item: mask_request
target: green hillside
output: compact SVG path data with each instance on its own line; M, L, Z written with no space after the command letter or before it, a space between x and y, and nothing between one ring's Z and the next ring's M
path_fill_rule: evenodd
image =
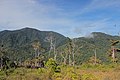
M102 61L102 63L108 63L112 62L110 60L110 56L108 55L109 53L108 51L111 47L111 41L109 40L120 40L120 37L116 36L112 36L104 33L98 32L95 32L91 33L92 37L88 37L90 36L86 37L76 38L77 42L76 40L76 45L80 46L78 47L83 46L79 51L79 52L75 54L78 55L76 58L77 63L82 62L80 63L87 62L90 58L90 57L94 56L94 49L96 49L96 55L98 59ZM116 53L117 57L118 59L119 57L118 61L119 59L120 61L120 53ZM114 47L119 48L120 46L120 44L118 44ZM80 55L82 56L79 56Z
M55 32L49 31L40 31L35 29L29 28L23 28L23 29L11 31L6 30L0 32L0 80L52 80L112 80L119 80L120 72L120 37L118 36L114 36L99 32L94 32L89 35L85 37L82 37L71 39L60 34ZM112 52L112 56L111 58L111 54ZM113 58L113 54L114 52L114 56Z
M50 47L49 45L51 44L47 41L46 42L46 38L50 37L51 35L55 38L56 42L56 47L58 47L66 43L66 37L65 37L62 35L58 33L51 31L40 31L36 29L28 28L23 28L23 29L11 31L5 30L6 31L1 31L0 34L0 45L3 45L5 50L6 50L4 54L8 56L9 57L11 58L9 59L16 60L24 60L28 58L32 58L34 54L34 50L32 46L32 42L33 44L35 40L36 42L36 40L39 41L43 49L44 47L45 51L48 51Z
M76 47L75 48L75 62L76 64L89 63L90 60L93 56L94 58L95 53L94 55L94 50L96 50L96 54L98 61L99 59L102 65L102 63L109 64L107 63L112 63L111 59L113 58L110 56L109 55L109 50L111 50L111 42L112 44L111 40L120 40L120 37L118 36L112 36L104 33L98 32L94 32L89 35L90 36L85 37L75 38L73 39ZM115 52L116 57L118 62L120 62L120 52ZM60 49L62 50L60 51L65 50L66 44L58 48ZM120 44L118 44L114 47L116 48L120 48ZM61 56L60 60L62 58ZM68 56L67 59L68 61ZM65 54L64 55L65 57Z
M3 44L4 48L4 55L8 56L11 60L14 60L21 61L25 60L29 58L34 58L34 49L32 45L35 41L39 41L41 45L42 48L46 50L42 53L46 56L48 56L48 52L50 49L50 44L47 40L46 42L46 38L50 38L51 34L52 35L55 41L56 45L57 60L58 62L62 62L63 61L63 57L61 56L61 52L65 57L65 52L66 50L68 54L70 52L68 51L66 46L69 42L68 38L58 33L50 31L40 31L36 29L28 28L23 28L23 29L11 31L5 30L0 32L0 43L1 47ZM100 63L109 63L111 62L110 58L111 59L108 54L109 54L108 49L109 51L111 47L111 43L110 40L120 40L120 37L118 36L112 36L104 33L98 32L94 32L89 35L85 37L74 38L73 40L75 44L75 63L78 64L86 63L91 59L89 58L94 57L94 50L96 50L96 54L97 58L98 59L102 62ZM118 61L119 63L120 61L120 54L118 51L116 54ZM118 48L120 47L118 43L115 47ZM51 58L52 56L53 58L54 54L52 54ZM68 57L66 57L66 58L68 62ZM71 56L73 55L71 54L70 54ZM72 56L71 59L73 59ZM52 53L54 52L50 52Z

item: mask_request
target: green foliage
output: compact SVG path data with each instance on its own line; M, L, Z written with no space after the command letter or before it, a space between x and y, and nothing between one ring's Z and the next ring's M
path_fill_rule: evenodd
M57 64L55 60L51 58L46 62L46 67L49 68L54 71L57 69Z
M0 71L0 80L4 80L6 77L6 76L4 72L5 71Z
M59 50L60 45L63 49L64 52L66 44L67 42L71 41L62 35L61 34L50 31L41 31L34 29L28 28L24 28L20 30L10 31L1 31L0 34L0 47L3 43L5 49L8 51L5 53L3 53L11 59L11 60L15 60L21 62L29 58L31 59L34 58L34 50L32 46L32 43L37 40L38 41L41 43L41 47L45 49L46 54L45 54L47 59L48 53L50 46L49 47L50 43L45 41L46 37L48 37L51 32L56 39L56 48L59 48L56 50ZM76 42L74 43L78 46L77 47L75 50L75 64L80 64L86 62L90 59L90 57L94 56L93 47L93 45L97 47L97 58L102 61L100 62L103 63L107 64L111 62L109 59L108 55L107 53L110 48L111 44L110 45L110 40L119 40L120 38L120 37L116 36L113 36L98 32L94 32L91 34L95 37L84 37L76 38ZM62 57L61 58L61 54L58 54L57 60L60 62ZM120 62L120 58L119 56L120 54L118 54L117 57L117 61ZM120 48L120 46L118 43L117 47ZM63 55L65 56L64 53ZM82 45L82 49L81 47ZM53 57L52 55L51 57ZM11 55L13 56L10 56Z
M54 80L62 80L63 74L59 73L54 73L52 77L53 79Z
M66 73L67 72L66 74L67 78L74 80L78 80L79 78L78 74L76 73L73 67L67 67Z
M12 31L6 31L8 30L2 31L0 33L0 48L2 44L3 46L4 44L4 48L8 50L7 51L5 54L7 56L11 59L14 60L19 61L23 61L29 58L33 58L34 56L33 57L34 53L34 50L32 46L32 43L37 40L41 43L42 48L44 48L46 52L47 51L49 50L49 43L45 41L45 38L49 36L50 33L53 33L54 37L55 35L56 41L56 48L66 43L67 39L67 38L60 34L55 32L49 31L40 31L35 29L29 28L23 28L23 29ZM11 55L13 56L10 56Z
M111 62L110 58L109 60L109 55L107 54L109 49L111 48L111 44L110 40L120 40L120 37L118 36L113 36L106 34L98 32L93 32L91 35L95 36L90 38L89 37L85 37L75 38L76 39L75 46L76 44L77 48L75 48L76 53L75 54L75 64L79 65L83 63L88 62L88 59L89 61L91 57L94 56L94 50L96 46L96 50L97 62L103 64L110 64ZM120 61L120 55L118 51L117 54L118 55L116 55L118 59L117 60L119 64ZM61 52L65 52L65 50L64 50L66 46L66 45L61 46L63 47L58 47L63 51ZM120 48L120 45L119 44L115 47ZM60 56L62 55L58 54ZM63 57L59 58L61 59ZM93 63L93 60L92 61Z
M110 65L96 65L95 67L95 65L85 69L83 69L79 66L72 67L70 66L63 66L61 65L59 66L61 70L60 72L56 72L47 67L47 68L32 69L22 68L18 68L11 72L9 70L9 74L7 77L6 74L2 71L0 71L0 80L104 80L106 79L119 80L119 77L120 71L118 63L117 65L114 65L114 68L111 68ZM100 76L105 76L103 77ZM111 66L113 66L112 64ZM113 74L114 72L114 76ZM107 70L108 69L110 70ZM109 75L111 76L108 76Z
M120 39L118 36L112 36L102 33L92 33L94 36L94 38L84 38L86 37L77 38L75 44L77 46L75 49L75 64L76 64L80 65L76 67L70 66L67 65L69 63L67 63L69 59L67 58L69 52L73 52L73 47L70 40L63 36L57 33L53 32L52 32L55 36L57 40L56 45L56 52L58 52L57 59L58 60L57 62L53 59L51 58L47 61L48 52L49 48L49 43L44 41L45 38L48 37L50 32L39 31L34 29L24 28L26 29L23 29L15 31L4 31L0 32L0 44L1 46L3 40L4 48L6 48L7 53L6 51L4 54L4 55L8 56L10 59L20 61L24 61L25 59L25 62L24 62L26 66L30 64L32 62L36 62L40 61L44 59L46 61L45 66L45 68L34 69L20 68L15 69L10 67L11 62L12 63L9 59L7 62L5 60L6 65L3 71L1 69L0 74L0 80L45 80L101 80L101 78L90 71L96 72L94 73L100 72L100 74L103 73L109 73L109 71L113 70L113 72L118 72L120 71L120 67L118 63L116 64L112 64L106 65L106 64L111 62L109 59L108 54L106 54L110 47L110 44L109 39L116 39L114 40ZM34 51L32 46L31 46L34 41L36 41L36 40L40 42L42 47L45 48L45 57L41 56L34 58L33 57ZM94 48L98 48L96 50L96 55L97 57L96 62L102 64L97 64L93 65L94 61ZM65 60L62 59L65 58L66 64L66 65L59 65ZM119 53L118 56L118 61L120 60ZM103 79L109 79L109 77L107 77ZM69 45L68 47L66 43L70 44ZM117 47L120 47L118 44ZM62 56L61 58L61 54L62 52ZM49 57L53 57L53 55ZM72 56L71 59L72 60L73 60ZM68 50L71 49L71 51ZM95 47L92 46L94 45ZM71 53L70 56L72 55Z
M95 75L89 74L86 74L82 75L82 80L100 80L94 76Z

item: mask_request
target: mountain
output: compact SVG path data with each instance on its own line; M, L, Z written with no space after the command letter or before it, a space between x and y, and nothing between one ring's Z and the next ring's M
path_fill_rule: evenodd
M22 28L24 29L16 30L12 31L6 30L0 32L0 45L3 45L5 49L7 49L6 53L4 54L10 57L11 59L16 60L22 60L33 57L34 53L33 51L34 51L32 46L31 46L34 41L38 40L43 48L47 51L49 50L49 45L50 43L46 41L46 37L47 38L51 36L53 36L55 38L56 42L56 47L58 47L66 43L67 42L67 38L64 36L58 33L51 31L40 31L36 29L30 28Z
M77 57L76 55L76 62L79 63L87 62L90 58L90 57L94 56L94 50L96 47L97 58L101 60L103 63L107 63L111 62L110 59L109 55L108 54L108 50L110 50L111 46L111 40L120 40L120 37L118 36L114 36L99 32L94 32L89 35L90 36L85 37L75 38L76 40L76 46L77 44L80 48L82 45L82 48L78 51L80 52L76 53ZM120 61L120 53L118 53L120 52L116 53L116 55L118 59L119 63ZM119 44L114 47L119 48L120 48L120 44Z
M6 30L0 32L0 46L4 46L4 55L8 56L10 59L19 61L22 60L22 61L29 58L33 58L35 53L33 48L32 45L36 40L40 42L41 46L41 47L45 49L45 53L46 53L49 51L50 47L50 43L46 41L46 38L50 38L51 34L56 40L56 48L58 48L58 52L60 48L65 49L65 46L68 42L69 41L68 38L58 33L51 31L40 31L36 29L30 28L22 28L24 29L16 30L12 31ZM101 60L104 63L110 63L110 57L108 55L108 50L110 50L111 46L111 40L120 40L120 37L118 36L114 36L99 32L94 32L89 35L85 37L74 38L76 47L75 60L76 64L80 64L86 62L92 57L94 56L94 51L96 48L97 59ZM58 54L57 57L58 61L61 61L62 59L61 54ZM118 52L117 51L116 55L118 59L119 63L120 61L120 53ZM120 48L120 44L119 44L114 47L119 48ZM46 54L44 55L48 56Z

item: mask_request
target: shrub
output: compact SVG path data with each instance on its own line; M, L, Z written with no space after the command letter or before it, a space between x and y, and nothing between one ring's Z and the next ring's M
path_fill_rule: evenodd
M46 67L51 69L51 70L55 71L57 67L57 64L55 60L51 58L46 62Z
M82 75L82 80L100 80L94 76L95 75L89 74L86 74Z

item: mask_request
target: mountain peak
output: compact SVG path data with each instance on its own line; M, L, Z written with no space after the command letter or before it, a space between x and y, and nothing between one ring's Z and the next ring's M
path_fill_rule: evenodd
M19 30L24 30L22 31L27 30L34 30L39 31L39 30L32 28L26 27Z
M95 36L99 36L100 37L105 36L103 37L108 36L110 37L113 36L105 33L99 32L93 32L90 34L93 34Z

